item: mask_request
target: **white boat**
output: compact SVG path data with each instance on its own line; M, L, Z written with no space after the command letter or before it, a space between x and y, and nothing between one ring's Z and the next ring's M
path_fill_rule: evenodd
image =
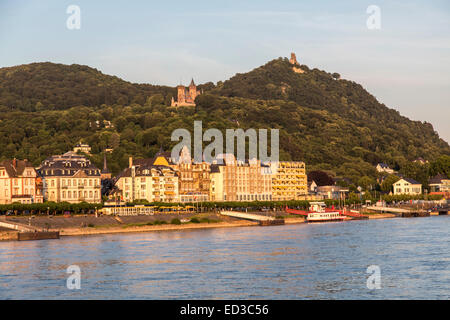
M326 204L323 202L311 202L310 205L310 210L308 213L306 218L307 222L314 222L337 221L343 221L345 218L344 214L343 216L339 211L327 211L326 208Z

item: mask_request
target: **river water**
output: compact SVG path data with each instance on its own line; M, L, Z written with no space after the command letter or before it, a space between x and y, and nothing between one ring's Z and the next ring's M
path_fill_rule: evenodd
M182 231L124 234L63 238L59 240L24 242L0 242L0 299L261 299L450 299L450 216L423 218L374 220L261 227L224 228ZM68 276L67 269L71 264L80 267L81 289L69 290L66 285ZM367 268L372 265L379 266L381 289L369 289L366 282L372 273L367 273Z

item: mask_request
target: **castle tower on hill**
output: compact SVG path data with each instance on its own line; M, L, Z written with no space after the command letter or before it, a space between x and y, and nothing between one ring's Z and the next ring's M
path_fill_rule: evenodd
M304 73L304 70L301 69L296 57L296 54L292 52L291 55L290 62L293 66L293 71L297 73Z
M190 84L189 87L184 87L186 86L182 85L177 86L177 101L175 101L173 97L172 99L171 106L195 106L195 99L200 93L197 89L193 79L192 79Z
M296 57L296 54L292 52L291 54L290 63L294 65L298 64Z

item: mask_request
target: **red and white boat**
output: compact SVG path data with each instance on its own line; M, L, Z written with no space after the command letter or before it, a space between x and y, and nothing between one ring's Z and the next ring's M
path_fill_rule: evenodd
M331 210L326 208L326 204L323 202L311 202L310 205L309 211L304 211L286 208L287 213L297 214L306 216L306 222L316 222L337 221L342 221L347 219L347 217L337 210L331 209Z

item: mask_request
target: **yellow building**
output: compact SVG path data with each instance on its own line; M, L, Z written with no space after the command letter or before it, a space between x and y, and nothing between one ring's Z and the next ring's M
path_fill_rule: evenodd
M237 161L233 155L228 154L222 156L223 164L215 163L211 165L211 174L210 197L211 201L268 201L272 200L271 189L271 171L269 166L262 165L260 160L252 159L245 163Z
M209 201L210 197L210 164L205 162L199 163L195 163L191 157L188 148L184 147L181 152L179 160L176 163L171 157L171 153L160 150L156 155L153 164L156 165L161 165L168 166L175 170L178 174L179 196L179 202L194 202Z
M280 161L271 165L272 173L272 197L274 201L301 200L306 199L308 192L306 171L304 162L296 161Z
M58 202L81 203L79 202L101 203L101 174L99 169L92 164L90 160L83 156L70 151L62 155L55 155L45 160L37 170L43 178L44 199L48 201Z
M129 167L122 171L118 178L116 185L122 192L123 198L124 201L131 202L137 200L146 200L150 202L179 202L178 189L178 177L176 172L168 166L153 164L153 159L143 159L134 161L131 157L129 160Z

